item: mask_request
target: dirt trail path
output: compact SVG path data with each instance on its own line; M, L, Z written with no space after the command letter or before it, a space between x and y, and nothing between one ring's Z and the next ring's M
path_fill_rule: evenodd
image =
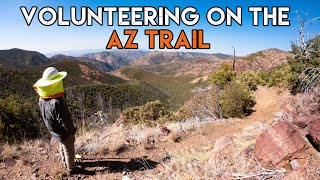
M209 123L201 127L186 137L184 137L180 143L176 143L174 148L178 148L179 146L183 147L198 146L202 144L208 143L208 141L213 142L220 137L229 134L233 134L237 133L241 131L246 127L250 125L255 122L260 122L270 124L272 123L276 112L278 112L282 103L289 97L289 93L285 92L280 94L277 93L278 89L274 88L264 87L259 87L256 93L256 104L253 109L254 111L251 115L243 119L234 119L234 121L225 123Z
M243 119L235 119L227 122L223 122L219 123L215 122L205 124L195 130L183 135L181 141L177 143L173 142L160 142L156 144L156 148L152 150L135 149L135 150L129 152L125 152L120 156L136 156L134 155L147 156L156 160L164 156L165 152L170 152L170 151L182 148L191 148L203 145L214 142L219 138L225 135L230 134L234 134L242 131L246 127L250 125L255 122L260 122L270 124L272 123L276 112L280 111L280 107L283 102L290 97L289 93L285 92L280 94L277 93L278 89L274 88L264 87L259 87L256 93L256 104L254 107L254 112L249 116Z

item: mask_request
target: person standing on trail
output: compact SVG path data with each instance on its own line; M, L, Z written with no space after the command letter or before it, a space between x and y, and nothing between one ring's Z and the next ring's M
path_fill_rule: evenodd
M74 146L76 129L73 124L64 96L64 89L62 79L66 77L67 72L59 72L56 68L52 67L48 67L43 73L42 78L35 83L33 87L40 97L39 100L39 105L44 122L46 126L53 138L59 141L59 146L60 154L62 161L67 169L69 174L74 174L78 173L79 169L75 166L74 157Z

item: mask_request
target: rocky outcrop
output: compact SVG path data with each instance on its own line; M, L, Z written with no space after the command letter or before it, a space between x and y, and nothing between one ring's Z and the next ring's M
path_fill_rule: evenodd
M310 123L310 124L307 129L307 130L311 137L312 142L313 140L314 147L315 145L318 150L320 149L320 120L318 116L318 119Z
M275 124L257 138L255 147L254 154L259 162L264 165L276 165L283 160L292 154L296 152L300 151L304 148L306 143L295 129L291 123L283 121Z
M315 114L313 115L308 115L310 116L304 115L297 115L293 116L293 118L292 123L301 128L305 128L306 127L311 123L316 121L320 121L320 114Z

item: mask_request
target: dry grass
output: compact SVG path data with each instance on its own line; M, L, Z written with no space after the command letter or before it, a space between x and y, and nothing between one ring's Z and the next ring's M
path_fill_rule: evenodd
M228 178L233 173L248 173L252 168L252 164L248 163L245 159L241 159L239 156L244 149L251 146L255 143L255 138L265 130L268 126L262 123L254 123L236 134L232 135L232 143L221 151L213 151L215 148L216 141L208 139L201 142L202 146L191 147L187 146L183 146L178 143L177 148L169 153L168 157L170 157L168 161L162 162L163 170L158 173L152 174L146 174L154 179L205 179ZM77 136L75 144L76 152L85 155L95 157L102 156L108 153L117 153L131 146L141 146L147 149L151 147L149 142L156 141L169 141L178 142L185 132L194 130L207 123L195 118L180 122L173 122L165 125L170 131L169 136L163 136L159 127L148 127L141 125L136 125L129 128L121 126L111 126L86 132L81 135ZM49 145L41 140L34 140L15 145L4 144L2 148L1 157L28 157L28 153L34 149L47 149ZM52 169L53 175L56 179L63 179L65 175L61 168ZM28 166L29 162L27 158L20 158L17 162L18 166ZM99 174L94 178L101 179L112 179L114 175L104 174ZM221 120L222 124L225 121Z
M160 173L158 178L163 179L202 179L231 178L231 173L235 172L240 173L246 173L250 171L255 164L248 162L247 159L243 159L240 155L243 150L248 147L252 146L255 142L255 138L263 132L268 126L262 123L255 123L245 128L242 132L232 135L232 142L229 146L223 147L219 150L216 151L212 149L220 149L214 146L216 143L209 140L203 142L203 146L196 147L192 148L188 147L179 147L176 151L170 152L170 160L167 162L163 162L164 171Z
M208 141L207 146L204 146L196 148L181 147L177 148L177 150L170 152L170 159L168 162L164 162L163 165L165 170L159 174L159 179L212 179L216 177L215 169L211 168L213 167L207 164L210 156L208 149L212 148L210 147L210 141Z
M2 145L0 157L3 158L17 158L19 157L28 155L34 147L34 145L32 141L25 141L19 144L9 144L7 143Z
M92 131L88 131L77 136L75 144L76 152L83 154L98 155L104 155L108 153L116 153L122 150L126 149L127 146L135 146L142 145L145 149L149 149L151 144L155 141L172 141L176 142L180 140L182 134L187 131L191 131L195 129L200 126L203 122L199 121L199 119L194 118L184 121L186 122L172 122L165 125L172 132L166 137L162 137L160 129L158 126L154 127L150 127L142 125L135 125L128 128L121 126L112 126L106 127Z
M127 133L125 128L121 127L113 126L109 126L111 127L106 127L101 129L97 129L97 130L87 132L81 135L76 137L75 148L78 153L86 154L90 153L92 155L104 155L113 152L117 153L117 152L122 150L126 145L126 137Z

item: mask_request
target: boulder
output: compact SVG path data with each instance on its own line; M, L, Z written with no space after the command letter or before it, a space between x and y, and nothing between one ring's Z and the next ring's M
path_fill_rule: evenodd
M125 115L121 114L120 114L119 118L116 120L114 124L117 126L119 126L124 123L124 122L126 119Z
M319 121L320 119L320 114L316 114L312 115L295 115L293 118L293 124L297 125L299 127L304 128L310 123L315 121Z
M315 145L319 148L317 149L320 149L320 120L316 120L316 121L311 122L308 127L307 130L307 131L310 135L314 144Z
M308 116L304 115L297 115L293 117L293 124L294 124L299 127L301 128L305 128L310 122L310 118Z
M294 129L293 125L286 121L282 121L273 125L267 130L258 137L255 145L254 154L258 161L263 165L276 165L286 158L293 154L293 153L297 152L301 150L305 147L306 143L301 137L298 132Z

